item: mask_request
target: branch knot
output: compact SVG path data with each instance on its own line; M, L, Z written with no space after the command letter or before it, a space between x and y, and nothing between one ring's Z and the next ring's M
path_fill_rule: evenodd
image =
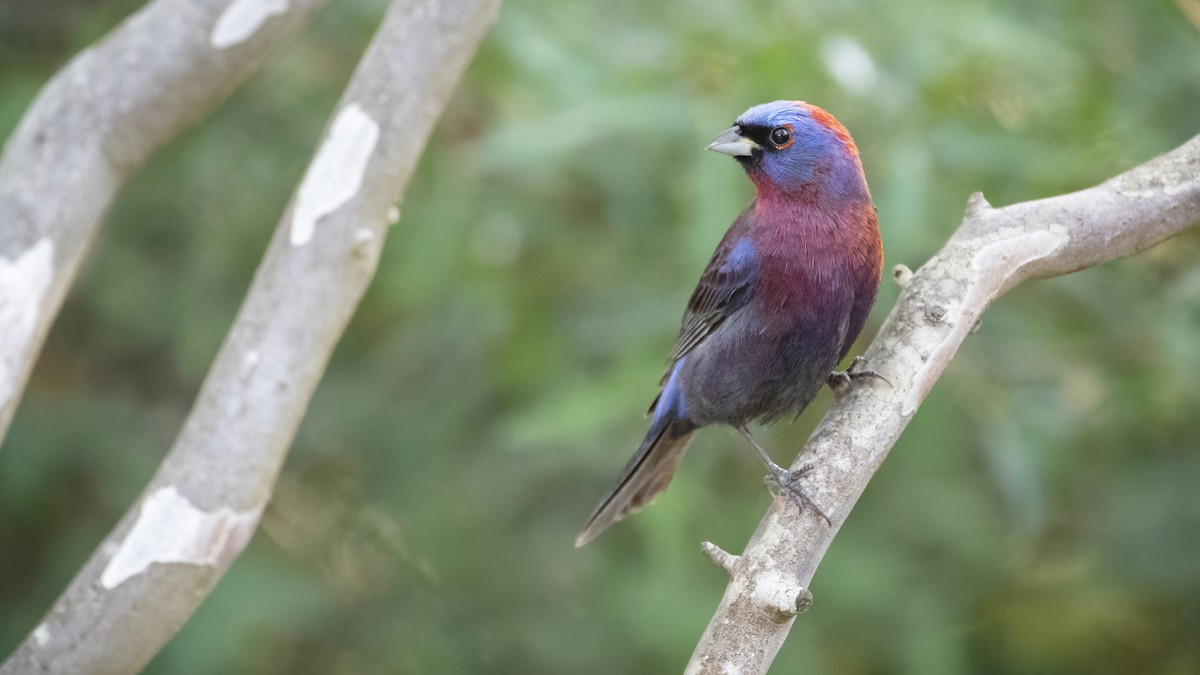
M969 196L965 213L966 219L974 219L981 218L989 214L993 208L981 192L974 192Z

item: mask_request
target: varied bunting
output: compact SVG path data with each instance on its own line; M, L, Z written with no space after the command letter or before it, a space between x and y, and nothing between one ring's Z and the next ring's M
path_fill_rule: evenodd
M827 111L801 101L775 101L750 108L706 147L737 159L755 186L756 195L724 235L688 303L677 342L652 406L650 429L609 494L599 504L576 539L576 547L588 543L615 522L638 510L667 486L695 429L712 424L726 424L738 429L766 463L777 486L790 486L796 476L773 463L746 428L751 421L770 422L805 409L826 382L845 381L845 373L830 373L846 355L864 325L880 284L883 252L876 215L854 141L844 127ZM808 501L799 490L788 487L802 502Z

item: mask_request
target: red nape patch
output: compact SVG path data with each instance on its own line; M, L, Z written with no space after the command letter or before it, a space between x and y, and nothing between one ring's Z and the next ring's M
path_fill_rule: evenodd
M825 110L817 106L801 101L795 101L797 105L809 111L813 119L820 124L833 131L846 147L854 156L858 156L857 146L846 128L831 114Z

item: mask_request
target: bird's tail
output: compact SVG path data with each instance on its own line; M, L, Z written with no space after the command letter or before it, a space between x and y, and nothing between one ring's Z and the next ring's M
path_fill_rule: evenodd
M671 418L671 415L664 415L655 420L641 445L628 462L615 486L596 508L577 537L575 543L576 547L581 547L594 539L614 523L637 511L667 487L675 471L678 461L685 451L697 426L689 422Z

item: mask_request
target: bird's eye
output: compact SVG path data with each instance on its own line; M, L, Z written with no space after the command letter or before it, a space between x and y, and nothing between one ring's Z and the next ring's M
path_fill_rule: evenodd
M775 128L770 132L769 139L772 144L777 148L782 148L791 144L793 140L793 134L790 128L785 126Z

